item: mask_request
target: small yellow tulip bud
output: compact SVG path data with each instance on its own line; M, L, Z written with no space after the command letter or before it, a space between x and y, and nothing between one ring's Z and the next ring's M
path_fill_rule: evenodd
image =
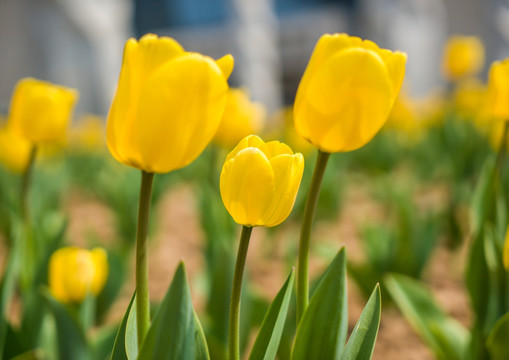
M219 125L226 102L228 88L227 79L233 69L233 58L229 54L216 61L209 57L196 53L188 53L174 40L168 37L158 37L152 34L147 34L138 41L129 38L125 46L122 66L115 96L109 112L107 124L107 145L113 157L122 163L152 173L164 173L187 166L200 154L212 139Z
M244 89L231 89L228 93L226 105L222 119L218 129L214 137L214 141L229 149L235 146L241 139L250 134L256 134L262 129L266 112L264 107L259 103L251 102L247 93Z
M509 59L504 59L506 60L494 62L490 69L488 79L488 99L489 105L494 116L503 120L509 120Z
M27 140L6 127L0 128L0 162L10 170L16 173L22 173L26 168L29 161L32 144Z
M64 303L77 303L83 301L89 292L96 296L101 292L106 282L108 274L108 268L107 254L105 250L101 248L96 248L90 251L75 247L66 247L58 250L53 253L50 259L49 268L49 286L52 293L55 298Z
M457 80L465 76L474 75L480 71L484 64L484 48L480 38L473 36L453 36L449 38L444 47L442 66L443 75L449 80Z
M228 154L220 176L220 190L223 202L226 208L235 221L239 224L247 226L263 226L270 227L278 225L288 217L293 207L304 169L304 159L301 153L293 154L292 150L285 144L275 141L266 143L257 136L251 135L245 138Z
M382 49L373 42L344 34L325 34L318 41L299 85L294 106L295 128L300 135L322 151L330 153L351 151L362 147L374 137L385 123L401 87L405 72L406 54Z
M78 93L76 90L31 78L24 78L19 81L15 88L11 102L8 118L8 125L11 129L30 141L36 144L50 142L63 137L70 121L73 109L78 97Z

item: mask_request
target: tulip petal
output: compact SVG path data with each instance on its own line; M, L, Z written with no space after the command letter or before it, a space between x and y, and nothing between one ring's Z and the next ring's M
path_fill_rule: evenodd
M107 126L107 138L109 150L118 161L125 163L129 162L129 158L136 157L130 144L133 130L132 125L138 106L139 94L148 77L162 65L185 52L180 44L170 37L158 37L153 34L147 34L141 38L139 42L132 38L127 41L124 50L123 61L115 96L109 112Z
M272 227L277 225L284 221L290 214L296 199L304 168L304 160L302 154L298 153L294 155L283 154L269 159L274 172L275 184L275 195L270 210L266 211L262 219L264 226Z
M242 139L236 147L228 154L226 159L225 162L226 162L232 159L241 151L247 148L251 147L256 148L260 148L265 145L264 141L262 139L255 135L249 135Z
M328 152L349 151L361 147L371 139L379 130L385 122L393 103L392 95L393 91L388 72L380 57L375 52L361 48L353 48L338 53L329 59L317 72L311 80L306 90L305 101L296 105L296 129L303 137L322 150Z
M275 193L275 184L274 173L272 169L271 164L263 152L255 148L250 147L240 151L234 158L229 160L224 164L220 179L220 190L223 201L229 213L237 223L248 226L253 226L260 225L260 219L273 200Z
M186 54L166 63L150 76L141 91L136 119L131 126L132 131L130 139L133 149L137 149L138 153L131 161L137 167L149 172L164 173L186 166L200 154L211 140L219 125L225 105L228 86L222 72L211 58L197 54Z
M228 79L230 76L233 70L234 64L234 59L232 55L231 54L227 54L220 58L215 61L221 70L225 78Z
M271 141L267 143L266 143L259 147L261 151L263 151L269 160L276 156L278 156L284 154L293 155L293 152L289 146L285 144L278 141Z

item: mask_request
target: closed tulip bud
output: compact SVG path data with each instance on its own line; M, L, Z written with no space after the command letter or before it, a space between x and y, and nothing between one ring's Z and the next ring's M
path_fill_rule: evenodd
M263 226L270 227L278 225L288 217L293 207L303 173L304 163L303 156L299 153L293 154L292 150L285 144L275 141L266 143L257 136L251 135L245 138L228 154L220 176L220 190L223 202L226 208L235 221L239 224L247 226Z
M90 293L96 296L101 292L106 282L108 274L108 268L107 254L105 250L101 248L96 248L90 251L75 247L66 247L58 250L53 253L50 259L49 268L49 287L54 297L58 300L64 303L78 303L84 300L86 296Z
M401 87L405 72L406 54L382 49L373 42L344 34L325 34L318 41L298 88L294 108L295 126L298 133L321 151L329 153L350 151L360 148L372 139L385 123Z
M0 162L11 171L17 173L22 173L26 168L28 164L32 145L29 141L12 131L6 127L0 128Z
M494 62L491 67L489 72L488 87L488 98L489 105L494 116L504 120L509 120L509 59L504 59L506 60Z
M211 140L218 127L225 107L228 88L227 80L233 68L233 57L227 55L216 61L209 57L196 53L188 53L174 40L168 37L158 37L152 34L147 34L138 41L129 38L125 46L122 66L115 96L109 112L107 124L107 144L112 155L121 163L152 173L164 173L187 166L200 154Z
M226 105L222 119L218 129L214 137L215 142L219 143L225 147L230 149L236 145L243 138L251 134L257 133L262 129L266 112L264 107L259 103L251 102L247 92L243 89L230 89L228 93Z
M449 80L457 80L463 77L476 74L481 70L484 64L484 48L480 38L473 36L453 36L448 39L445 45L443 54L442 69L444 76Z
M8 118L8 125L11 129L30 141L36 144L51 142L63 137L70 121L74 106L78 98L78 93L76 90L31 78L24 78L17 83L12 98Z

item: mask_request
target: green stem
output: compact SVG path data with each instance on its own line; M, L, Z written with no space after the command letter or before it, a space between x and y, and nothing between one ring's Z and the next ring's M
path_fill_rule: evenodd
M148 331L150 320L150 307L148 281L148 234L151 194L154 174L142 171L142 175L139 202L138 213L137 235L136 240L136 299L137 325L138 345L140 348Z
M253 227L243 226L240 241L235 267L230 306L229 323L229 335L228 339L229 353L228 360L239 360L240 356L239 338L240 316L240 303L242 286L242 282L246 259L250 239Z
M309 299L309 263L310 241L310 237L319 194L322 181L325 170L330 154L319 150L305 207L300 236L298 260L297 287L297 322L298 324L304 312L308 305Z
M37 152L37 148L34 144L31 149L28 162L24 172L22 176L21 193L21 212L24 220L26 224L29 224L29 193L32 176Z
M506 152L508 135L509 125L509 120L508 120L504 122L504 127L501 141L499 149L497 153L496 162L496 168L501 177L501 175Z

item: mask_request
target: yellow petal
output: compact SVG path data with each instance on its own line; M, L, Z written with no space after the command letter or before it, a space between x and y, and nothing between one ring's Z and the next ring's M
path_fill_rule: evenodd
M261 222L265 226L271 227L279 224L285 220L291 212L298 192L304 168L304 160L302 154L298 153L294 155L283 154L269 159L274 172L275 184L275 194L270 208L265 212Z
M322 150L328 152L349 151L359 148L369 141L379 130L385 122L393 103L392 96L393 91L388 72L382 60L375 52L361 48L351 48L335 55L324 64L311 80L306 92L306 96L301 103L295 105L295 121L296 129L303 137Z
M116 92L108 115L107 130L107 141L109 150L118 161L125 163L131 158L137 155L130 145L133 129L132 125L137 111L140 92L148 78L162 65L178 56L182 55L184 51L180 44L170 37L158 37L153 34L147 34L141 38L139 42L132 38L127 41L124 50L123 61Z
M107 252L102 248L94 248L90 253L95 269L93 278L91 286L91 290L94 295L98 295L102 290L107 280L109 271L109 267L107 257Z
M149 172L164 173L186 166L200 154L211 140L217 130L225 105L228 86L222 72L211 58L197 54L186 54L164 64L147 80L140 94L139 105L135 120L131 126L131 132L130 143L132 156L129 160L134 166Z
M261 152L262 150L269 160L277 156L285 154L289 155L293 155L293 152L289 146L285 144L278 141L271 141L267 143L266 143L259 147Z
M5 127L0 129L0 162L10 170L16 173L22 173L27 167L30 155L32 144L27 140Z
M509 120L509 59L506 59L500 62L494 62L490 69L488 83L488 90L489 104L492 110L492 113L498 118L505 120Z
M228 79L230 76L233 70L234 66L234 59L232 55L231 54L227 54L220 58L215 61L221 70L225 78Z
M260 220L264 213L269 207L275 194L274 189L275 184L274 173L270 163L266 156L258 149L250 147L242 150L233 158L226 161L223 167L220 178L220 190L223 202L226 208L235 221L239 224L249 226L263 225Z
M265 145L264 141L262 139L255 135L249 135L242 139L236 147L228 154L226 159L225 162L226 162L232 159L241 151L249 147L258 148L260 148Z

